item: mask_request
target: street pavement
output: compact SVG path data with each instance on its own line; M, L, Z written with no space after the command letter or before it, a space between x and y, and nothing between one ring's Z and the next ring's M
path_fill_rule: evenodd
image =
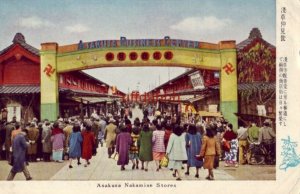
M28 168L34 180L101 180L175 180L172 175L172 172L166 168L163 168L157 173L154 161L150 162L148 172L139 169L133 170L131 168L132 164L127 165L125 171L121 171L116 161L107 157L106 147L99 147L97 155L91 159L91 164L87 167L83 167L84 161L81 159L82 164L78 166L74 160L73 165L73 169L68 168L69 162L64 160L64 163L48 162L40 162L30 163ZM215 178L217 180L223 181L228 180L276 180L276 171L275 166L262 165L256 166L246 165L242 165L237 168L233 167L224 167L223 162L220 162L220 167L214 170ZM195 169L191 167L189 176L184 175L185 170L182 170L183 180L194 180L204 181L208 171L200 168L199 175L199 179L195 178ZM0 180L6 180L8 174L11 168L6 161L0 161ZM15 180L25 180L23 173L18 173L15 178Z
M99 147L97 151L97 155L90 160L91 164L87 167L84 167L84 161L81 159L82 164L78 166L76 161L73 162L73 168L70 170L68 161L64 161L63 163L49 162L40 162L30 163L28 168L34 180L51 180L55 181L66 180L167 180L176 180L172 175L172 171L166 168L162 168L158 173L156 170L155 162L153 161L149 163L148 172L140 169L131 170L132 165L131 162L125 167L126 171L121 171L115 160L108 158L106 147ZM227 180L276 180L276 171L275 166L259 165L261 166L242 165L237 168L233 167L224 167L223 162L220 162L220 167L214 170L215 179L224 181ZM190 168L190 176L184 175L185 169L181 171L183 181L188 180L199 180L204 181L207 174L207 170L201 169L199 171L199 178L195 178L195 168ZM11 168L6 161L0 161L0 180L6 180L8 174ZM143 118L143 111L136 106L133 110L133 115L132 119L133 121L136 117ZM15 178L15 180L25 180L23 173L18 173ZM149 117L151 121L154 117Z
M132 165L131 162L126 167L125 165L126 171L121 171L117 163L114 159L108 158L106 147L100 147L98 150L97 156L91 159L91 163L88 167L84 167L83 164L78 166L75 161L71 170L67 164L52 177L49 179L54 180L176 180L172 175L172 171L166 168L162 168L158 173L156 170L155 162L153 161L149 163L148 172L140 169L131 170ZM184 175L185 170L182 170L183 180L204 180L207 175L207 170L201 169L199 172L199 178L194 178L195 172L195 168L191 168L189 176ZM231 175L223 170L219 169L214 170L215 180L234 180L235 178Z

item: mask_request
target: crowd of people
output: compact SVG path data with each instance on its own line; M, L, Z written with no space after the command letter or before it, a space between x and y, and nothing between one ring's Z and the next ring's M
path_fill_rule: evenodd
M125 166L132 162L131 170L140 169L145 171L149 171L149 162L154 161L157 173L162 169L161 162L164 158L168 158L168 163L167 168L172 170L172 174L177 180L181 180L184 174L189 177L191 168L196 168L195 178L199 178L199 170L203 168L208 170L207 180L214 180L213 169L219 167L219 160L225 160L225 167L230 166L238 167L238 163L245 164L246 162L243 149L247 149L248 144L248 140L271 144L269 143L275 140L275 131L270 126L270 121L266 121L262 128L257 127L254 122L249 128L244 127L234 130L232 124L227 122L223 119L216 120L209 122L202 121L195 124L187 123L182 123L178 116L167 116L163 114L157 114L151 122L148 116L148 111L144 111L144 115L143 119L135 118L132 123L127 114L121 116L112 114L96 116L94 115L90 118L81 119L72 117L66 120L60 118L56 121L51 123L47 119L39 123L36 118L26 126L21 127L19 123L14 120L8 123L4 122L1 123L0 137L1 143L5 149L6 155L6 159L11 160L12 168L7 179L12 181L16 173L23 172L27 181L32 179L27 168L28 162L44 161L48 162L52 161L61 162L65 160L69 160L69 169L73 168L73 160L77 160L77 165L81 165L81 159L84 159L84 167L90 166L90 159L97 154L97 149L99 145L103 147L105 142L108 158L117 158L117 163L122 171L125 170ZM183 168L187 171L182 172Z

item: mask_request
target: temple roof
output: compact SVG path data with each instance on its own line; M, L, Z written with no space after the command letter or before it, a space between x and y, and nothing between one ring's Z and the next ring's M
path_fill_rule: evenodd
M258 28L254 28L250 31L249 36L246 40L245 40L236 45L238 51L240 51L252 44L254 41L258 41L258 40L265 44L268 47L272 49L275 49L275 46L271 44L264 40L259 29Z
M39 50L30 45L26 43L24 35L21 33L16 33L16 34L13 39L13 44L12 44L1 51L0 50L0 55L4 54L5 53L11 48L17 44L18 44L28 51L37 56L39 56Z

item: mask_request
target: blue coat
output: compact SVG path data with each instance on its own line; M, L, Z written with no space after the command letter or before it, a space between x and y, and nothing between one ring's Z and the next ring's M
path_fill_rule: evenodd
M74 158L81 157L81 144L83 140L82 137L80 130L79 132L72 132L70 136L69 149L69 156L70 158Z
M196 155L200 154L201 146L202 143L201 138L202 138L200 133L193 134L187 133L186 137L187 151L188 160L187 164L191 167L198 167L198 168L202 167L203 163L203 162L196 159L195 156Z
M172 133L169 140L166 152L167 153L170 160L178 161L182 161L187 160L186 144L185 137L186 133L181 134L181 136L178 136L173 133Z
M21 172L23 171L25 164L26 157L25 159L25 157L28 145L26 142L26 141L25 137L23 133L18 133L20 134L16 135L13 141L12 147L13 151L13 165L12 172L16 173Z

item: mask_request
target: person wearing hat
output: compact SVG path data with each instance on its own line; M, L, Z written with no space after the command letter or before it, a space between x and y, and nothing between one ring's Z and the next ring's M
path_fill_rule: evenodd
M265 143L270 144L268 143L273 143L276 137L275 131L271 128L271 121L268 119L266 119L263 124L263 127L259 129L259 135L258 139L259 143Z
M36 126L35 122L31 122L31 123L28 129L28 141L29 139L28 153L29 161L34 162L36 162L37 148L37 141L39 137L39 131L36 127Z
M41 140L43 145L43 161L49 162L50 160L50 156L52 152L51 134L50 122L47 120L45 120L43 126L41 127L43 127Z
M258 142L264 144L267 151L271 151L272 154L275 154L275 150L276 144L275 146L276 135L275 131L271 127L271 121L270 119L266 119L263 124L263 128L262 126L259 130L259 133ZM275 158L275 156L272 157Z
M107 150L108 148L108 158L111 158L111 156L114 152L115 147L115 143L117 127L114 123L115 123L115 120L112 118L109 119L109 124L106 126L105 131L104 139L105 139Z

